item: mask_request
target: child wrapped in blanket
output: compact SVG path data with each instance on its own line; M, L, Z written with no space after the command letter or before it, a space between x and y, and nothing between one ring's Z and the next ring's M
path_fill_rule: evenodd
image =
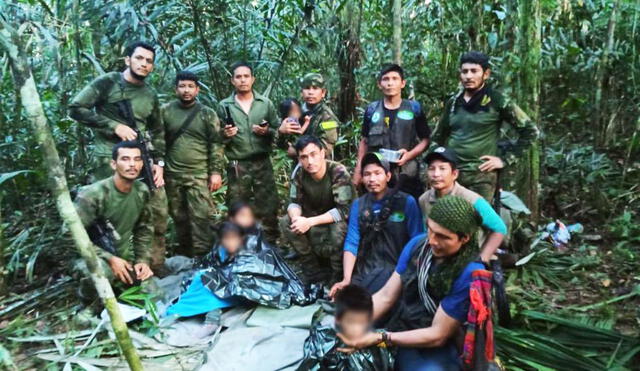
M341 370L355 370L384 371L393 369L393 354L384 342L371 347L354 351L350 353L341 351L344 345L338 336L338 333L347 338L359 338L370 330L373 325L373 304L371 294L365 289L359 286L351 284L346 286L335 295L335 321L333 325L316 324L310 331L310 336L305 340L303 362L298 366L298 371Z

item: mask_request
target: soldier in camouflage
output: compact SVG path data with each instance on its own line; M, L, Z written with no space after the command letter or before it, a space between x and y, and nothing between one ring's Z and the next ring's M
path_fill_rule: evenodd
M324 78L319 73L309 73L301 79L302 94L304 102L302 109L303 111L302 116L303 120L302 124L294 120L288 118L284 118L279 129L280 134L279 143L294 143L295 137L303 134L318 137L321 141L326 150L327 158L333 159L333 150L338 138L338 130L340 123L337 117L325 101L324 101L327 91Z
M161 113L166 135L166 169L165 173L166 191L169 202L169 211L174 223L179 247L176 254L192 257L206 254L211 248L213 237L211 227L214 210L214 204L211 193L222 186L222 157L219 119L216 112L196 100L199 90L198 76L190 72L184 71L177 74L175 83L177 99L162 106Z
M225 157L229 160L227 171L228 186L227 191L227 201L229 205L237 201L248 202L262 223L267 241L275 245L278 235L278 227L277 212L279 207L277 191L270 157L274 140L280 123L275 107L270 100L252 89L255 79L252 68L244 62L240 62L233 65L231 82L235 89L234 93L220 102L218 115L226 123L222 131Z
M305 135L299 138L294 147L298 154L299 164L295 169L292 176L290 195L290 203L287 209L287 215L281 219L281 228L284 237L300 256L304 279L309 283L320 282L329 278L333 283L342 280L342 258L340 253L346 232L349 208L355 194L348 171L343 165L325 158L326 154L322 143L319 138ZM322 261L329 261L328 268Z
M96 247L96 253L105 266L105 273L112 284L120 282L127 285L132 285L136 280L145 281L154 274L149 265L151 256L151 242L153 230L149 200L150 194L148 187L137 178L143 165L139 146L135 142L125 141L115 145L112 154L111 166L113 175L107 178L81 188L75 200L75 207L84 226L88 227L98 220L111 223L118 237L115 242L115 254ZM88 270L83 262L76 264L76 269L83 271L88 279ZM83 286L92 286L84 280Z
M155 55L154 48L149 44L142 42L135 42L128 47L125 59L126 68L124 72L111 72L97 77L77 94L70 103L70 116L82 124L91 128L95 135L94 153L91 158L92 163L89 171L91 182L108 177L112 174L110 154L112 146L121 141L136 139L137 134L125 121L118 109L117 103L124 100L130 101L137 127L151 145L151 154L154 160L153 171L155 184L158 188L152 192L150 201L153 221L153 235L151 259L151 268L158 268L163 265L165 256L165 235L167 228L168 214L163 175L165 145L164 130L160 116L160 106L156 92L149 86L144 83L145 78L153 71Z
M497 171L508 165L513 165L517 157L537 139L538 129L525 112L499 92L491 88L487 82L491 72L488 55L474 51L463 54L460 61L460 80L464 89L447 102L441 120L433 134L433 140L440 145L448 147L456 153L458 159L459 183L490 201L496 189L497 184ZM518 135L517 141L500 152L498 145L503 124L509 125Z

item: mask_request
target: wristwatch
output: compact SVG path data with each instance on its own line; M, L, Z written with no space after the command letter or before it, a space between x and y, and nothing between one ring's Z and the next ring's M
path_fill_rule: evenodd
M157 163L157 165L163 168L165 166L165 162L163 160L159 160Z

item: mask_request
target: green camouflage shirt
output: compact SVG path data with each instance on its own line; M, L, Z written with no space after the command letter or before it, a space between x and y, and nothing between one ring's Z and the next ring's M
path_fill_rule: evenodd
M327 151L327 158L333 158L333 151L335 144L338 140L340 121L328 105L323 101L308 111L305 110L309 109L305 103L303 107L304 114L310 114L311 118L309 126L305 132L305 135L310 135L318 137L324 145Z
M514 164L518 156L531 145L538 135L538 129L529 117L514 103L509 101L500 93L487 87L475 94L469 102L465 102L462 92L451 98L446 104L442 118L432 137L435 143L448 147L454 150L458 158L460 171L478 171L478 167L483 161L479 158L485 155L500 156L507 166ZM504 153L499 153L498 144L504 123L508 125L517 132L517 141L508 147Z
M199 103L190 107L184 107L177 99L161 107L161 115L168 144L171 140L175 140L171 148L167 148L166 161L166 169L167 173L186 175L205 176L215 172L222 173L222 140L220 136L220 124L217 114L213 109L206 107ZM173 139L187 118L195 110L196 106L200 106L200 110L193 119L187 129L177 139Z
M81 188L75 200L75 207L85 228L100 218L110 221L121 239L116 242L116 250L118 256L130 262L139 263L149 263L151 243L153 231L151 220L151 211L149 203L150 192L145 184L139 181L134 182L132 190L128 193L123 193L116 189L112 176ZM108 260L112 255L104 250L96 247L98 256Z
M249 159L263 154L268 155L271 153L273 141L276 136L280 122L275 108L273 104L269 99L254 91L254 100L247 115L235 99L235 93L221 101L218 110L218 115L222 122L221 126L223 130L227 117L225 107L228 107L233 121L238 129L237 134L230 138L223 137L224 149L224 153L229 160L238 160ZM269 129L268 134L263 136L255 134L252 130L252 125L258 125L264 121L268 121Z
M96 139L95 152L96 156L110 156L113 145L120 141L114 131L117 124L126 124L114 103L124 99L130 100L138 129L143 133L152 146L152 155L156 161L163 159L165 150L164 129L160 118L159 101L156 92L149 86L145 84L139 85L128 83L122 76L121 72L110 72L96 78L81 90L72 100L69 106L70 110L69 114L72 118L94 130Z
M290 203L289 208L294 207L300 207L302 210L302 215L306 217L315 216L330 212L335 222L348 220L350 207L355 195L355 191L352 185L350 175L346 167L337 162L326 160L327 164L327 169L324 177L318 181L315 180L299 165L294 169L292 177L290 192Z

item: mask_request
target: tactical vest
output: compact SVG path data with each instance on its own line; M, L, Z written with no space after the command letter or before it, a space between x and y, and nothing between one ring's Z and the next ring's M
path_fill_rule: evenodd
M359 199L359 215L358 219L360 235L360 240L355 270L357 275L366 274L372 271L384 267L392 272L405 245L411 239L407 229L407 217L405 213L405 206L409 195L399 191L392 191L382 199L382 206L378 214L373 212L374 196L369 192Z
M415 114L411 105L411 101L403 99L396 116L395 121L387 126L384 119L385 115L384 109L384 105L382 100L375 102L376 108L371 118L369 134L367 141L368 147L370 151L378 151L382 148L397 150L402 148L410 150L417 144L417 133L415 127Z

